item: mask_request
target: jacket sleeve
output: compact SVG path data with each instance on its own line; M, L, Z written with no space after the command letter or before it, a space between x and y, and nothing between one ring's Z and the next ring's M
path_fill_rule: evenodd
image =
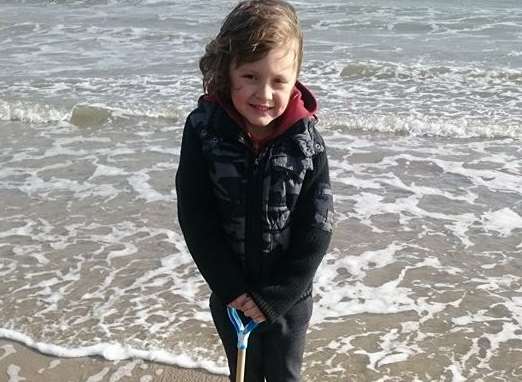
M198 131L189 115L186 122L183 134L179 164L176 176L177 210L179 223L189 250L199 270L213 292L224 302L228 304L236 298L247 291L246 281L239 261L226 241L221 225L217 209L217 202L212 190L212 186L206 160L203 155Z
M330 185L328 163L326 153L323 151L314 162L314 171L305 178L298 205L292 218L291 235L291 242L288 250L272 268L273 272L268 283L258 287L250 292L256 303L271 323L289 310L299 299L303 297L312 284L316 271L326 252L332 235L333 199Z

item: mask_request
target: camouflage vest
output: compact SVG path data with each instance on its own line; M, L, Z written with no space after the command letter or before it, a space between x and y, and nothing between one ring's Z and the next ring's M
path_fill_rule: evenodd
M216 105L203 102L200 106L201 113L197 112L192 116L192 126L198 130L203 154L208 164L208 170L226 238L234 252L237 253L250 279L255 280L263 279L278 256L284 255L289 246L290 238L290 225L307 171L313 171L313 157L324 151L324 143L315 130L315 120L311 119L298 122L282 135L269 144L262 152L256 155L251 148L241 129ZM325 230L331 230L331 221L325 221L324 217L318 215L316 223L326 225ZM331 192L328 184L326 192ZM327 199L331 201L331 193Z

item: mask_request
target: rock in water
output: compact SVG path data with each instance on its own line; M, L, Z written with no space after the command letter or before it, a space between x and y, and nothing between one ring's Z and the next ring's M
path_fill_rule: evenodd
M70 124L71 123L79 127L85 127L100 126L107 122L111 118L112 114L111 111L106 108L99 106L86 105L82 104L76 104L73 108L70 120Z

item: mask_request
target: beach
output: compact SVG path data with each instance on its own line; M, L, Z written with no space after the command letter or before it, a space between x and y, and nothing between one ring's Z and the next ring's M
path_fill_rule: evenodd
M15 342L0 340L0 381L16 381L47 382L51 381L70 382L110 382L125 381L148 382L156 381L163 382L224 382L228 380L226 377L213 375L202 370L181 368L169 365L152 363L137 359L113 362L105 360L101 357L81 358L60 358L44 355Z
M522 7L518 0L490 1L373 0L367 1L295 1L304 32L304 60L299 78L319 100L318 127L327 147L334 201L334 237L314 280L314 309L303 362L303 382L519 382L522 378L522 33ZM10 0L0 3L0 353L0 382L77 381L224 381L229 370L208 307L209 289L190 256L177 220L175 180L185 120L203 91L197 61L233 2L226 0L183 2L175 0Z

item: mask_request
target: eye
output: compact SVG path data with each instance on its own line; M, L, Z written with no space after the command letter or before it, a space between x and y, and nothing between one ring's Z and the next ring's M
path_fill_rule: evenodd
M286 79L282 78L277 78L273 80L276 87L283 87L288 84L288 81Z
M248 73L244 74L241 77L248 80L255 80L256 78L257 77L253 74Z

